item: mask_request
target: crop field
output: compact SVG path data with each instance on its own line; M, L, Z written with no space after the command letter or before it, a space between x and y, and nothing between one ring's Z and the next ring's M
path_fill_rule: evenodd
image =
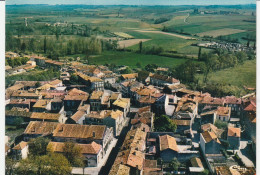
M132 39L128 40L124 40L118 41L118 47L121 48L126 48L137 44L141 42L141 41L144 42L151 40L149 39Z
M196 35L203 36L210 36L215 37L229 35L239 33L245 32L245 30L235 29L228 28L224 28L222 29L214 30L205 32L199 33Z
M148 64L156 64L163 67L175 67L180 64L185 62L186 60L187 59L182 59L165 57L161 56L153 55L147 55L134 53L128 52L116 52L108 51L110 52L105 52L101 55L93 57L90 57L89 60L90 64L103 64L107 63L110 64L112 63L118 65L125 65L129 66L133 68L136 68L136 65L138 62L141 63L141 66L144 67Z
M122 38L124 38L133 39L134 37L126 33L120 32L114 32L114 34Z
M243 85L244 86L255 88L256 86L256 60L249 60L244 63L244 64L236 66L236 67L222 70L215 72L210 73L208 82L220 83L224 83L233 85L243 89ZM201 75L198 76L201 82L202 79L202 77Z

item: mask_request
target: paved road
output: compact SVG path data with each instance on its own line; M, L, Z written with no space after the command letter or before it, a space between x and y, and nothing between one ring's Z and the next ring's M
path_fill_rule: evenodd
M126 124L127 126L123 128L123 129L118 139L118 141L114 148L112 150L105 165L102 167L99 173L99 175L108 175L109 172L112 167L118 153L118 152L120 149L123 143L127 133L130 129L131 128L131 124L132 123L128 124L130 120L130 118L127 124Z

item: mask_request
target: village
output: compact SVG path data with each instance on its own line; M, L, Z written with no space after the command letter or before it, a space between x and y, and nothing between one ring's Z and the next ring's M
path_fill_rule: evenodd
M156 73L151 73L146 76L142 76L137 73L121 74L112 71L105 65L90 65L75 61L67 63L53 60L44 57L33 55L28 55L29 61L21 67L6 70L8 74L26 71L36 68L59 70L61 76L50 81L17 81L11 86L6 89L5 100L5 109L6 125L14 125L25 129L23 133L12 140L6 134L5 149L5 155L19 161L28 158L31 139L46 138L50 140L47 146L47 151L64 154L64 145L68 142L72 142L80 148L80 152L84 159L84 167L72 167L72 174L107 174L111 175L124 174L142 175L185 174L237 174L246 175L255 174L256 132L256 92L238 98L234 96L212 97L208 92L200 92L189 89L177 79ZM18 53L9 53L5 57L19 57ZM71 83L71 77L77 77L79 84ZM162 71L167 68L158 68Z

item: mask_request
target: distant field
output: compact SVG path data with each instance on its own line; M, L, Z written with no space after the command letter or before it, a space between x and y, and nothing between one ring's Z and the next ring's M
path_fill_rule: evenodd
M245 30L236 29L226 28L222 28L224 29L213 30L205 32L199 33L196 35L203 36L210 36L215 37L229 35L239 33L245 32Z
M256 86L256 60L247 60L243 65L239 65L233 68L230 68L215 72L209 74L209 82L220 83L224 83L222 82L236 86L242 89L243 89L243 86L251 87L255 88ZM199 77L200 81L202 81L202 77L201 75L197 77Z
M122 32L114 32L114 34L120 37L125 38L130 38L130 39L134 38L134 37L126 33Z
M186 61L186 59L182 59L165 57L161 56L153 55L147 55L134 53L128 52L115 52L109 51L111 52L106 52L102 53L102 55L89 58L90 64L103 64L108 63L108 64L112 63L118 65L125 65L135 68L137 63L141 63L142 67L146 66L148 64L156 64L160 66L167 67L174 67Z
M124 40L118 41L119 48L126 48L137 44L141 42L139 41L145 42L151 40L149 39L131 39L129 40Z

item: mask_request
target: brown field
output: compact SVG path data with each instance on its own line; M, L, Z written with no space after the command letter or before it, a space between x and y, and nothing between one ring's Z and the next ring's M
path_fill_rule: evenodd
M164 32L160 31L156 31L144 30L136 30L134 31L145 33L152 33L163 34L173 36L184 39L196 39L191 37L190 37L177 34Z
M129 40L124 40L118 41L118 45L120 45L117 47L121 48L125 48L138 44L140 41L145 42L151 40L149 39L131 39Z
M213 30L205 32L199 33L197 34L200 36L208 36L217 37L222 35L222 36L226 35L230 35L232 34L246 32L245 30L234 29L228 28L222 28L224 29Z

